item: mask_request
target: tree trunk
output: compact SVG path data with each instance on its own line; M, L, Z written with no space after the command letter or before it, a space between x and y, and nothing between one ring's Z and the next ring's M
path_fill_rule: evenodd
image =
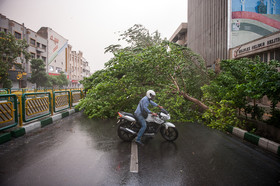
M183 92L180 92L180 96L181 95L186 99L196 104L201 112L204 112L209 109L209 107L199 100L190 96L187 94Z

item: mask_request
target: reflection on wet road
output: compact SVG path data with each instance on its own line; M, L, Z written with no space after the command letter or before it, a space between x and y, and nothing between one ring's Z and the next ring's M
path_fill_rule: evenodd
M145 139L145 147L138 147L138 163L139 173L130 173L131 149L131 144L123 142L117 137L117 127L114 121L99 121L88 119L81 112L72 115L44 128L23 137L18 138L0 146L0 185L92 185L277 185L280 180L280 163L279 158L254 146L228 135L197 124L177 124L179 132L179 138L173 143L167 142L159 135L152 139Z

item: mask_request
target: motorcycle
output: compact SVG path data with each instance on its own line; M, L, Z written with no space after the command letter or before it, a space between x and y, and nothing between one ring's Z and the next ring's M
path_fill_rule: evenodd
M175 141L178 137L178 132L176 128L175 129L175 125L166 121L170 120L170 116L168 112L164 109L160 109L162 110L158 114L157 112L157 116L153 116L152 114L148 114L148 116L146 119L147 127L145 133L142 135L151 137L155 136L158 132L160 132L163 138L168 141ZM121 111L117 113L119 115L117 124L118 123L119 124L118 129L118 137L124 141L132 141L137 135L141 127L141 125L137 120L137 119L133 114Z

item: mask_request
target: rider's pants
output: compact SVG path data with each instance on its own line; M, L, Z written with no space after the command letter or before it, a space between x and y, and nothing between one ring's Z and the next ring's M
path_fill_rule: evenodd
M140 141L142 136L143 136L144 132L145 132L146 128L147 127L146 122L143 116L140 114L141 115L136 115L137 118L139 123L140 123L142 127L141 128L138 133L136 140L136 141Z

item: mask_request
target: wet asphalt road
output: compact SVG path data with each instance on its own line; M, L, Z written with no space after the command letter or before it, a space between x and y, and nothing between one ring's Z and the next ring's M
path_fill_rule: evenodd
M0 146L0 184L9 186L18 185L34 186L55 185L63 186L86 185L146 185L224 185L280 185L280 158L257 147L228 134L225 134L198 124L177 124L179 136L175 143L167 142L159 135L152 139L145 139L145 146L138 148L139 173L130 173L131 144L123 142L117 136L115 121L99 121L88 119L81 112L74 114L46 127L11 141Z

